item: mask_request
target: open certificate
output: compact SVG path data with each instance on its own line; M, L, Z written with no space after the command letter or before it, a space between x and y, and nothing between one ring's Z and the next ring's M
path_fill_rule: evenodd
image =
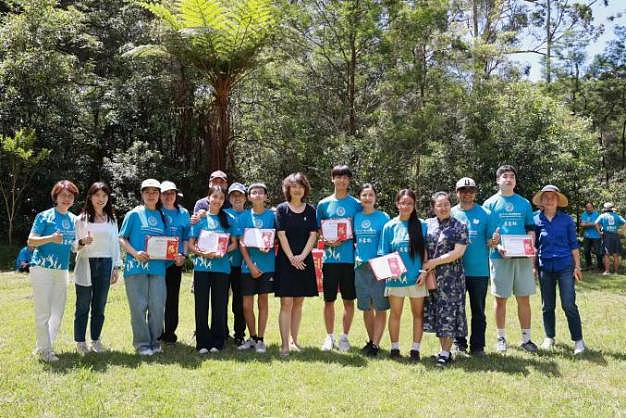
M157 260L174 260L178 253L179 245L179 237L157 236L151 236L146 238L146 253L149 255L150 259Z
M502 235L501 238L502 245L506 251L506 257L530 257L535 255L535 252L533 243L533 239L527 235Z
M352 229L351 218L338 218L336 219L326 219L321 221L321 227L323 239L326 241L341 241L353 238Z
M230 238L230 234L226 233L217 233L213 231L201 230L200 234L197 241L197 247L202 251L211 253L215 253L221 256L225 255L229 244Z
M246 228L244 229L243 244L247 247L263 249L267 250L273 248L275 240L275 229Z
M398 278L407 271L407 270L398 252L394 252L383 256L374 258L368 261L377 280L385 280L391 278Z

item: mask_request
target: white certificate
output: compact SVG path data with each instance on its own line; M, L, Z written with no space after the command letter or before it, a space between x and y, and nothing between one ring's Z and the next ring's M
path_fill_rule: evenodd
M407 270L398 252L394 252L383 256L374 258L368 261L377 280L383 280L391 278L398 278L407 271Z
M243 242L246 247L264 249L268 249L273 248L275 239L275 229L246 228L244 231Z
M174 260L178 253L179 245L179 237L155 236L146 237L146 252L152 260Z
M350 218L339 218L335 219L327 219L321 221L321 227L323 239L326 241L335 241L339 240L342 241L353 238L351 220Z
M205 252L214 253L218 254L222 256L226 254L229 242L230 234L226 233L217 233L213 231L202 230L198 238L197 243L198 249Z
M527 235L501 235L501 241L502 245L506 251L505 256L508 257L531 257L535 255L533 239Z

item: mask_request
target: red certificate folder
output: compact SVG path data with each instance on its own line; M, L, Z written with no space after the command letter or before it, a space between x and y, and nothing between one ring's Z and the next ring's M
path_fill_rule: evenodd
M392 278L397 278L404 274L407 270L398 252L394 252L389 254L368 260L376 279L379 280L384 280Z
M179 245L179 237L154 236L150 236L146 237L145 244L146 252L150 257L151 259L158 260L174 260L178 253Z
M325 241L342 241L353 238L352 229L352 224L350 218L338 218L336 219L326 219L321 221L321 225L322 235Z
M221 256L225 255L227 250L230 238L230 234L226 233L219 233L212 231L202 230L198 238L197 245L200 250L206 252L215 253Z
M318 292L318 293L323 292L323 272L322 268L323 264L324 250L320 249L313 249L312 251L313 261L315 270Z

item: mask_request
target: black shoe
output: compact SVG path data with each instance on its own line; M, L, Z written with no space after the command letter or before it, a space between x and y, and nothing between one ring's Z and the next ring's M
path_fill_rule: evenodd
M374 345L372 341L368 341L364 347L362 347L361 352L361 353L365 355L369 355L371 352L373 345Z
M521 344L520 347L527 352L532 353L536 353L538 352L538 348L537 347L533 342L529 340L528 342L524 343Z
M391 349L390 352L390 358L395 359L400 359L401 357L400 350L398 349Z
M379 346L377 346L372 343L371 346L370 351L366 354L370 357L376 357L378 354L380 350Z
M481 349L478 349L474 350L470 350L470 356L473 357L485 357L486 355L485 351Z
M436 356L436 366L443 368L447 367L452 361L452 357L453 356L449 355L446 357L440 354Z
M410 353L410 357L412 361L420 361L420 351L418 350L411 350Z
M234 343L235 347L239 347L239 346L243 345L244 341L244 339L242 338L238 338L238 337L234 339Z

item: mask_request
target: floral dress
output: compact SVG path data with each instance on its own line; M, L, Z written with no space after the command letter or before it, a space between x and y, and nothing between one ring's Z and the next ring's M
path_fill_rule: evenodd
M426 302L424 312L424 331L436 333L437 337L459 337L467 335L467 326L465 310L465 294L466 288L462 257L453 262L441 265L435 268L435 273L437 285L437 290L431 293ZM453 250L456 244L468 245L468 238L467 227L463 223L452 217L440 221L437 217L426 219L427 231L425 239L428 259L433 259Z

